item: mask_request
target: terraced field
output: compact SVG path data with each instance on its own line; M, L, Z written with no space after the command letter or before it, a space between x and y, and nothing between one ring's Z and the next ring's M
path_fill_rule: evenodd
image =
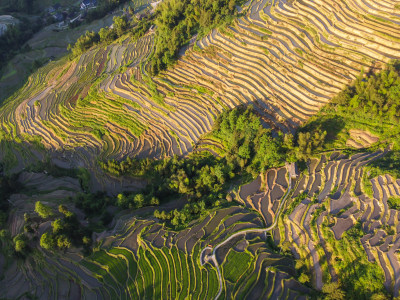
M264 225L258 215L238 206L232 206L211 213L181 232L173 232L153 220L138 219L128 215L119 219L112 232L105 232L98 236L99 248L91 256L83 258L79 253L70 251L59 257L50 255L42 250L24 263L23 268L27 272L17 272L16 265L9 268L0 290L6 297L17 297L28 290L18 288L22 285L36 287L30 291L41 299L58 298L62 295L66 298L105 299L183 299L189 297L195 299L214 299L219 289L217 274L211 262L201 265L200 260L200 251L204 246L215 244L235 232L250 228L260 228ZM284 299L306 299L302 295L311 291L293 278L295 274L291 259L277 254L266 245L264 235L251 234L233 240L227 245L218 250L217 258L226 279L224 297L252 298L262 296L280 295ZM237 265L237 259L242 263Z
M325 283L340 281L344 286L355 287L354 293L355 297L369 295L386 290L398 297L400 280L399 275L399 219L398 210L390 209L386 200L392 196L399 197L399 181L387 175L372 179L373 195L368 196L363 190L363 166L385 154L385 152L379 151L374 153L361 153L348 157L338 153L322 155L320 159L311 159L308 164L308 172L303 174L296 180L285 210L273 232L275 242L283 248L288 247L297 259L301 260L312 273L312 283L319 291ZM258 211L267 223L271 222L273 214L280 200L279 196L265 196L271 194L271 187L278 186L281 194L287 181L282 174L280 181L277 175L281 171L284 175L286 169L268 171L265 177L242 187L238 195L240 201Z
M184 155L192 151L203 135L211 129L215 118L222 110L242 104L252 103L261 114L266 124L284 132L291 131L313 114L344 86L356 77L361 70L376 70L391 59L399 58L399 17L397 1L348 0L339 2L328 0L262 1L249 2L242 11L244 15L227 28L215 30L189 48L174 68L151 79L147 74L147 58L152 54L154 34L149 33L135 42L126 36L106 47L98 46L73 61L64 60L50 63L30 77L25 86L8 100L0 112L3 140L32 141L33 137L58 158L63 151L70 164L90 166L95 157L121 159L127 156L152 157L157 158L175 154ZM7 156L9 161L21 161L21 155L28 161L37 154L24 144L12 145L2 142L3 156ZM214 141L203 141L200 147L218 153ZM68 159L71 153L75 153L74 159Z
M397 297L399 292L399 211L388 207L389 197L400 197L400 182L387 175L381 175L371 180L373 195L364 193L363 178L364 166L385 155L387 151L378 151L373 153L360 153L349 156L335 152L308 161L306 170L296 178L290 178L286 168L268 170L253 182L242 186L236 194L236 198L243 206L236 205L211 211L181 231L170 230L153 218L142 219L130 214L117 218L112 230L93 235L98 245L91 256L84 257L73 248L60 256L48 253L42 249L31 256L21 266L10 265L2 279L0 292L8 297L16 297L28 291L42 299L60 296L95 299L184 299L188 297L198 299L213 299L218 295L220 278L222 282L221 299L257 299L262 298L285 299L302 299L314 292L296 279L305 269L311 275L309 283L317 290L321 290L324 284L340 281L344 289L353 288L354 295L362 297L386 291ZM52 188L68 191L79 184L71 179L50 179L44 175L25 172L18 179L27 186L43 186L37 191L48 197L56 197L56 193L49 192ZM32 207L32 201L26 196L17 195L10 198L14 206ZM290 251L296 260L269 247L272 240L284 251ZM13 232L18 233L24 221L13 218ZM265 234L267 226L271 228L272 238Z

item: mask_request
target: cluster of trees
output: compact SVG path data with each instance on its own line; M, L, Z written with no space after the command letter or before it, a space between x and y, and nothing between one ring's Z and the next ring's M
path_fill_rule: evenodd
M4 34L0 36L0 71L7 63L11 58L22 51L26 51L30 49L29 46L22 47L24 43L32 37L34 33L35 33L41 29L43 24L40 18L36 21L30 21L25 18L21 18L19 23L15 25L9 25L7 30Z
M263 127L258 116L254 111L252 106L245 107L240 106L232 110L223 112L218 118L214 126L213 134L217 139L221 140L227 150L226 158L228 163L234 169L239 168L255 175L272 167L276 167L281 165L286 161L305 160L316 152L320 151L325 140L326 132L319 129L309 132L307 131L303 132L299 131L294 137L292 134L275 134L270 130Z
M33 14L37 12L34 3L39 1L31 0L4 0L6 1L1 1L1 4L4 5L3 10L8 13L9 12L22 12L28 14Z
M261 170L267 169L273 166L278 166L284 162L288 148L284 144L285 141L292 141L292 139L286 139L281 135L273 138L272 131L263 127L258 116L254 111L252 106L240 106L232 110L223 112L216 120L212 134L223 143L226 150L226 156L227 164L234 170L242 170L247 169L247 172L257 174Z
M260 119L251 106L241 106L232 110L223 112L216 121L212 134L223 143L226 149L226 155L222 158L217 158L209 153L193 153L185 158L172 157L161 160L141 159L127 159L121 162L114 161L100 162L101 167L108 172L116 176L139 176L147 179L149 184L138 194L120 194L116 201L117 206L124 208L138 208L148 205L157 205L161 202L177 196L188 200L189 204L184 209L170 213L162 212L156 212L155 217L168 221L175 227L181 227L200 215L203 209L218 206L226 201L225 192L230 182L238 176L249 174L256 175L269 168L281 165L287 160L305 159L319 149L324 140L325 135L320 133L299 133L295 138L291 135L276 135L262 126Z
M390 197L387 201L389 208L394 209L400 210L400 198L398 197Z
M129 175L139 177L145 177L152 173L154 169L160 162L155 161L148 158L138 160L140 159L132 158L128 157L126 160L119 162L114 160L110 160L105 162L99 162L100 166L106 171L111 174L117 176Z
M144 160L128 159L119 163L115 161L111 161L101 164L105 170L119 176L141 176L147 179L148 185L140 193L130 194L121 194L117 196L116 205L123 208L138 208L149 205L156 206L160 204L160 200L165 201L178 196L187 199L192 204L200 205L200 210L195 206L186 206L185 217L179 216L175 218L174 226L182 225L192 219L198 217L202 208L218 205L223 198L223 191L228 181L238 174L231 167L227 165L225 159L218 159L210 154L198 154L194 153L185 158L178 158L177 156L160 160L142 159ZM161 219L172 221L173 217L166 217Z
M73 55L76 56L81 54L89 49L93 46L97 44L102 43L108 44L123 35L126 31L129 25L126 16L119 17L113 17L113 28L105 27L107 28L101 28L98 33L92 31L90 32L88 31L83 35L79 37L74 45L68 45L68 50L72 51Z
M157 36L155 52L151 62L151 74L153 75L173 64L176 61L179 49L186 43L187 43L194 34L202 35L217 26L231 21L235 13L235 6L240 4L245 1L239 0L165 0L158 8L156 13L155 24L157 27Z
M104 192L90 193L84 192L86 193L80 193L73 198L68 199L70 203L75 203L76 208L82 209L91 222L94 217L98 220L98 225L104 226L110 223L112 219L112 215L107 211L107 207L115 204L115 200L108 196Z
M395 61L388 65L386 69L378 73L366 76L362 73L354 82L353 84L345 89L332 100L331 106L337 107L340 109L346 110L350 109L352 110L357 109L367 115L383 117L395 122L398 123L400 119L400 78L399 74L400 68L400 61Z
M146 206L157 206L161 203L160 202L158 198L149 194L150 195L145 195L141 193L133 194L124 194L120 193L122 194L118 194L116 203L118 207L124 208L135 209L140 208Z
M17 180L15 175L10 177L1 175L3 170L2 165L1 163L0 165L0 229L4 228L6 224L8 216L9 203L8 200L9 197L13 192L18 190L20 186Z
M113 26L109 27L101 28L97 33L92 31L90 32L88 31L80 37L74 45L68 45L68 50L70 50L74 56L80 55L95 45L100 44L109 44L111 43L126 33L130 33L134 40L135 40L142 36L147 32L151 25L151 18L145 18L140 21L133 17L134 12L130 7L129 13L122 16L115 16L113 19ZM96 13L97 10L90 10L90 12ZM130 15L132 18L127 17Z
M41 219L46 220L52 219L52 231L43 233L40 239L40 246L45 249L52 251L57 249L62 250L67 249L74 245L78 247L83 246L87 252L89 251L91 243L90 237L91 233L89 230L81 226L77 217L74 213L68 210L66 206L60 204L58 208L58 213L55 213L51 207L39 201L35 202L35 211ZM32 222L32 218L28 217L25 222L29 224Z
M155 210L154 213L154 217L164 221L169 221L172 226L178 229L183 227L196 218L197 218L202 214L206 212L206 205L204 201L200 201L197 203L189 203L185 205L183 209L179 210L176 209L170 212Z

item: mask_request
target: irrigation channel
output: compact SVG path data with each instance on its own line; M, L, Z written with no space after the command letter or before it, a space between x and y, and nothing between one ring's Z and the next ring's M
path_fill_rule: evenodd
M203 249L200 254L200 264L203 266L210 258L213 262L217 270L219 282L219 289L218 293L215 298L215 300L219 298L221 294L223 289L223 285L221 272L216 257L216 252L218 248L229 242L231 240L240 235L244 235L248 233L266 233L274 229L278 222L280 214L285 203L292 189L292 181L293 180L289 179L289 187L280 204L275 218L273 224L266 228L247 229L239 232L235 233L228 238L217 245L213 248L208 246ZM207 250L212 250L212 255L208 257L207 261L205 256L203 259L203 253Z

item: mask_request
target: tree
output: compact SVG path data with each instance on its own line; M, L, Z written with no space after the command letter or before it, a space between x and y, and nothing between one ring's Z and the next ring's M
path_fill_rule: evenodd
M152 197L150 201L150 204L156 206L158 206L160 203L159 199L155 197Z
M117 37L115 30L111 29L107 27L105 28L101 28L99 32L100 41L103 43L110 43L116 39Z
M84 236L82 240L83 244L86 245L90 245L91 243L91 238L87 236Z
M123 194L121 193L117 195L117 206L125 208L128 206L128 202L129 202L127 197Z
M40 239L40 246L45 249L48 250L53 250L55 247L56 243L53 236L47 232L43 234Z
M128 27L128 23L126 18L125 16L117 17L117 16L113 18L113 25L117 35L118 35L118 37L122 36L126 31Z
M48 206L39 201L38 200L35 204L35 211L41 218L45 219L54 215L52 211L51 207Z
M14 244L15 251L21 253L25 251L27 247L26 238L24 234L17 234L19 235L15 236L13 240Z
M326 284L325 284L322 289L322 291L325 295L325 299L328 300L341 300L345 299L345 293L341 288L339 284L340 283L334 282Z
M70 248L72 244L69 238L65 235L61 235L57 237L57 247L60 249L65 249Z
M243 145L239 147L239 150L238 155L243 158L248 159L251 157L251 151L249 145L250 144L243 144Z
M306 273L302 273L299 277L299 282L304 284L310 282L310 278Z
M66 216L64 217L70 218L74 216L75 214L73 212L69 211L65 205L59 205L58 209L60 213L64 214Z
M145 199L143 194L136 194L133 199L135 204L136 208L140 208L143 207L145 200Z
M373 294L370 298L370 300L387 300L392 299L386 295L382 293L376 293L378 294Z
M56 233L54 234L61 232L64 228L64 223L61 219L57 219L53 221L52 224L53 229L53 233Z

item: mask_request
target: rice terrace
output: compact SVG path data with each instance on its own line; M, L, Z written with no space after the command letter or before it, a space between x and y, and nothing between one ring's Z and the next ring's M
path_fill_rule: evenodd
M14 0L0 0L0 299L364 299L379 300L400 299L400 0Z

